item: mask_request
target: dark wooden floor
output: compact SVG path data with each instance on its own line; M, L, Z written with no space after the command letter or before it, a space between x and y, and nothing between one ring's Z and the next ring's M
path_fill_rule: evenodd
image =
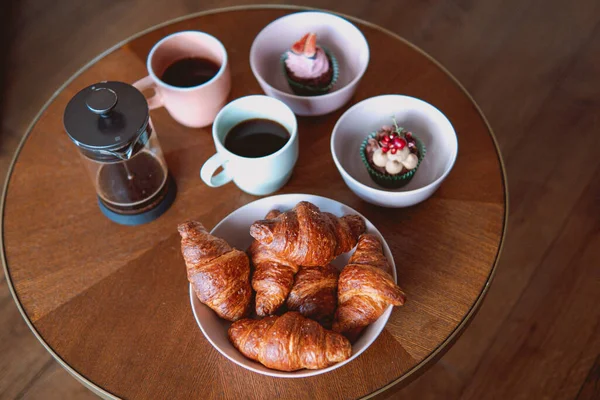
M401 391L391 391L381 398L418 399L600 399L600 185L600 2L596 0L485 0L423 1L315 0L302 3L354 15L381 25L409 39L443 63L475 97L496 132L508 172L510 207L508 231L498 272L480 312L458 342L432 369ZM58 87L84 64L105 49L139 31L166 20L200 10L227 5L251 3L247 1L137 0L110 2L99 0L26 0L18 3L9 37L12 48L4 92L0 146L0 170L3 176L21 136L36 113ZM3 276L0 281L0 398L61 399L94 397L57 365L30 333L12 301Z

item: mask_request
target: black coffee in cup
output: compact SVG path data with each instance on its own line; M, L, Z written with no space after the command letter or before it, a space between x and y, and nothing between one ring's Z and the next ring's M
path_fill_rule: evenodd
M209 59L197 57L191 57L178 60L169 65L161 76L162 81L170 85L184 88L198 86L210 81L219 72L220 65Z
M288 130L280 124L272 120L257 118L243 121L234 126L227 134L224 141L226 149L235 154L242 157L257 158L267 156L274 153L283 148L290 138L290 134Z

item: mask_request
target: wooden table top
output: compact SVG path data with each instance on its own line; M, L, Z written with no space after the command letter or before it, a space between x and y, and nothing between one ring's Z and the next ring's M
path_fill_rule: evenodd
M233 85L230 99L262 92L250 70L248 55L252 40L267 23L293 10L276 8L258 8L202 14L155 29L118 47L71 79L40 114L17 154L3 200L3 262L17 304L36 336L67 370L97 393L107 397L144 398L252 398L339 399L365 397L401 381L404 385L445 352L475 313L492 279L505 228L506 192L503 167L490 129L474 102L452 77L421 51L392 34L367 23L354 21L366 36L371 50L370 65L352 101L342 109L324 117L299 117L300 157L291 180L279 193L311 193L339 200L367 216L385 236L396 259L399 281L409 298L405 306L395 309L384 331L368 350L352 362L329 373L306 379L275 379L247 371L224 358L204 338L192 315L176 223L194 217L210 228L235 209L256 199L231 184L214 190L204 185L197 174L202 163L215 152L209 128L191 130L175 123L163 108L150 112L170 169L178 185L177 198L168 212L152 223L135 227L119 226L103 216L98 208L93 186L78 156L78 150L63 130L62 117L67 101L83 87L104 79L132 82L145 75L145 58L153 44L168 33L189 29L203 30L221 39L229 53ZM459 154L453 170L432 199L407 209L384 209L362 202L345 186L329 154L329 137L335 122L347 108L360 100L384 93L398 93L418 97L438 107L452 122L458 134Z

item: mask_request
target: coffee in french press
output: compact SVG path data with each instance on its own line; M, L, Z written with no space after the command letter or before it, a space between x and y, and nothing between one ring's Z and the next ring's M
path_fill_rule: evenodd
M173 180L169 174L165 159L150 117L147 103L143 95L134 87L123 82L99 82L85 88L75 95L67 105L64 115L64 128L71 139L77 146L94 183L101 211L109 218L115 222L127 225L135 225L152 221L157 218L169 208L175 198L176 188Z

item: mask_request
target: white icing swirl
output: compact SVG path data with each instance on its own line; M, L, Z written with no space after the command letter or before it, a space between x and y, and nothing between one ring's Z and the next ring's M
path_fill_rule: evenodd
M384 152L380 149L377 149L373 154L373 164L381 168L385 168L386 172L392 175L398 174L402 171L403 167L409 170L416 168L418 161L417 155L409 151L408 146L407 146L393 154L390 152Z
M373 153L373 162L376 166L380 167L384 167L388 161L388 157L380 148Z
M321 47L317 46L315 57L308 57L302 54L298 55L289 50L287 53L287 57L285 61L287 68L294 73L293 74L299 78L305 79L318 78L327 72L330 67L327 55Z
M389 159L385 166L386 171L390 174L393 175L397 174L401 172L403 168L403 164L398 161Z
M408 169L410 170L415 169L418 163L418 157L414 154L411 153L406 159L402 161L402 164Z
M410 153L408 146L406 146L400 150L397 150L395 154L394 154L390 152L389 151L388 158L392 160L396 160L401 162L405 160L408 156Z

